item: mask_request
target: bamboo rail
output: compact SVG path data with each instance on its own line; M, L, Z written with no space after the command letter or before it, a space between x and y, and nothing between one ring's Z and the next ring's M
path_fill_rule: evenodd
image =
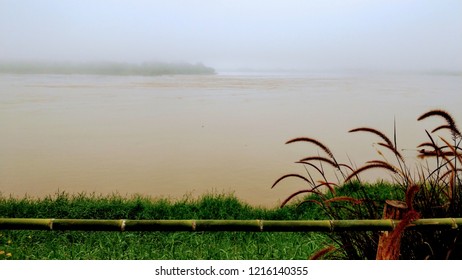
M78 219L47 219L25 218L0 218L0 230L70 230L93 231L195 231L237 231L260 232L308 232L312 231L325 232L358 231L389 231L394 229L400 220L387 219L373 220L304 220L298 221L288 220L284 221L268 220L124 220L126 219L114 220ZM419 229L434 230L455 229L462 225L462 218L435 218L431 219L420 219L413 222L406 229Z

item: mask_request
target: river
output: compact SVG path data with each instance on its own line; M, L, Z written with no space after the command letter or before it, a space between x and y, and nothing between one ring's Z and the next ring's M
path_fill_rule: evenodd
M426 139L425 131L443 123L439 119L417 122L417 117L428 110L438 108L446 110L458 121L462 121L462 75L435 73L220 73L216 75L187 75L144 77L138 76L48 75L0 75L0 190L3 195L41 197L58 192L132 195L137 194L175 199L187 196L196 197L205 193L232 194L253 205L274 207L290 193L308 187L300 180L289 178L271 190L272 183L282 175L288 173L306 173L304 167L294 162L304 157L324 153L311 143L283 144L289 139L301 136L314 138L329 146L339 160L361 166L368 160L380 158L376 150L379 139L372 134L347 132L352 128L367 126L378 129L393 138L394 119L396 123L398 144L405 156L411 160L416 157L415 147ZM363 173L366 180L391 179L385 175L372 172Z

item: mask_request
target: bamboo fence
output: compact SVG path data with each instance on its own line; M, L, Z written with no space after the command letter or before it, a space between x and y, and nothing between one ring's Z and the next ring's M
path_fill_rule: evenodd
M69 230L92 231L195 231L235 231L258 232L311 232L313 231L324 232L357 231L390 231L394 229L400 220L387 219L371 220L303 220L299 221L285 220L286 221L278 220L127 220L123 219L117 220L77 219L55 219L19 218L0 218L0 230ZM407 229L419 229L434 230L455 229L462 225L462 218L435 218L431 219L422 219L416 220L407 226Z

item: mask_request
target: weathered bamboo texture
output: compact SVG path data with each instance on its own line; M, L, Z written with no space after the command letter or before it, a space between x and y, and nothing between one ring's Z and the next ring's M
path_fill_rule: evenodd
M123 220L69 219L46 219L24 218L0 218L0 230L69 230L92 231L235 231L258 232L315 232L366 231L392 231L399 222L399 220L386 219L374 220L310 220L294 221L288 220L284 221L266 220ZM420 219L413 222L406 229L426 229L433 230L454 229L462 225L462 218L437 218L433 219Z
M395 260L399 259L400 251L400 238L399 238L393 242L392 237L389 231L384 231L380 233L376 257L377 260ZM401 219L404 213L408 208L405 202L401 201L391 200L387 200L384 207L383 215L383 219L393 219L397 220ZM394 246L390 246L391 243Z

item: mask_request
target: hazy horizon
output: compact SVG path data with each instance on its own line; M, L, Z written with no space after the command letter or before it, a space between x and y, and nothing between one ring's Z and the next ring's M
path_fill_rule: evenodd
M0 61L0 74L72 74L119 75L117 71L150 68L165 66L174 69L180 70L169 73L160 73L160 75L187 74L256 74L266 75L283 74L330 75L334 74L343 75L360 75L364 74L371 75L430 74L443 75L462 75L462 69L410 69L400 69L344 68L319 69L299 68L271 67L227 67L217 68L212 65L205 64L201 62L192 63L184 61L171 62L167 61L150 61L135 63L131 62L105 61L89 61L83 62L61 61L46 61L30 60ZM188 73L182 70L187 70L195 68L195 67L211 70L207 72L200 72L196 73L192 71ZM128 71L127 75L145 75L150 73L136 73L136 71ZM105 70L99 72L97 70Z
M287 71L362 70L389 71L441 71L462 72L462 1L368 1L356 0L334 1L92 1L20 1L0 0L0 62L7 61L59 63L90 63L99 62L130 63L157 62L176 63L181 62L202 63L219 71L234 70L245 70L260 71L281 69Z

